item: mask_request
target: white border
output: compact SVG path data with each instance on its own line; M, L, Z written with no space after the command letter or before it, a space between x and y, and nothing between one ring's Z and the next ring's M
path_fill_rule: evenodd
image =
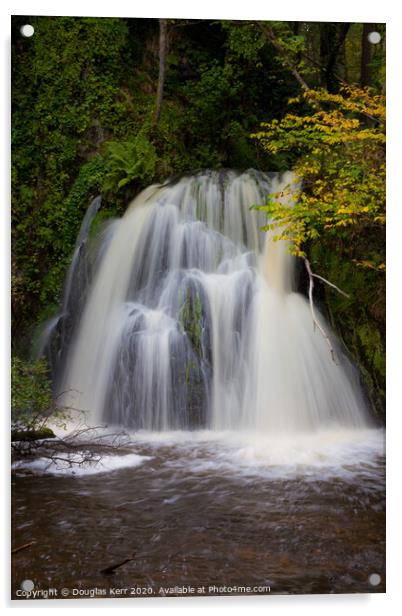
M112 3L101 3L88 0L76 0L53 2L49 0L38 0L31 2L24 0L15 0L9 4L12 14L110 16L133 17L155 17L223 19L257 19L319 21L355 21L382 22L395 13L395 7L392 1L375 2L368 0L338 0L333 3L327 3L316 0L305 0L301 2L289 0L285 3L265 3L260 0L248 0L242 3L229 3L222 0L204 0L198 3L191 3L186 0L171 0L167 3L160 0L150 0L146 2L134 2L130 0L116 0Z

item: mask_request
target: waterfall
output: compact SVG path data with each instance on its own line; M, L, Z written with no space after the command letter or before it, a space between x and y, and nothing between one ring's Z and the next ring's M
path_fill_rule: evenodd
M338 361L334 364L323 336L314 326L307 299L296 291L294 279L295 258L291 256L284 241L273 241L272 235L259 230L266 222L264 214L250 207L265 202L268 195L282 193L282 199L290 200L297 189L293 174L269 174L250 170L244 173L225 172L204 172L150 187L137 196L122 218L113 222L82 258L93 264L85 289L74 293L82 284L75 266L71 268L68 279L69 313L75 316L58 352L64 359L56 367L58 391L63 392L62 405L85 410L93 424L105 423L155 431L200 429L225 430L249 430L267 433L309 432L332 426L363 427L369 421L354 368L342 353L323 317L318 317L337 350ZM289 196L282 191L292 185Z
M39 341L37 355L39 356L47 355L53 377L56 383L57 375L62 372L69 341L71 337L71 329L75 320L79 317L83 308L91 274L92 264L88 254L88 242L91 225L101 205L101 197L96 197L91 203L86 212L79 231L70 265L68 269L64 285L61 309L59 313L48 321L43 328Z

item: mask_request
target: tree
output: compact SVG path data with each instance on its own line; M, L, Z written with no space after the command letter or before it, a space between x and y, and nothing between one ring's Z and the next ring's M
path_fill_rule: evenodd
M350 28L350 23L325 23L321 24L320 35L320 45L321 75L322 85L330 92L336 92L338 88L339 78L337 75L337 70L342 49L347 35Z
M168 19L159 19L159 28L160 32L159 37L159 71L156 100L155 119L156 124L159 121L164 90L166 67L166 60L168 49L168 34L167 29Z
M308 91L291 102L299 104L302 98L311 104L313 112L309 115L286 114L283 119L262 124L262 130L252 136L257 139L264 149L273 154L286 153L295 159L294 168L299 177L303 178L304 189L293 207L289 209L273 198L261 209L267 212L270 222L265 229L280 228L279 238L291 239L292 253L298 256L306 256L303 247L307 240L314 240L322 236L339 238L339 234L355 234L374 227L381 234L385 223L385 104L383 95L374 95L369 90L343 85L339 94L331 94L323 90ZM371 258L368 250L367 258L358 263L382 271L385 267L382 260Z
M371 69L370 65L372 54L372 45L369 40L369 33L375 30L375 24L365 23L364 22L362 30L361 55L361 63L360 84L363 88L367 86L371 85Z

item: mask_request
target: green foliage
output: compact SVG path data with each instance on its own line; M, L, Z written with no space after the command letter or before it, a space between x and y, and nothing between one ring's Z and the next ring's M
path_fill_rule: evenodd
M109 142L107 148L105 156L105 165L107 170L103 183L103 190L113 190L117 191L134 180L146 184L150 183L155 176L156 165L158 160L155 148L148 138L143 134L139 133L132 141L116 142Z
M29 454L31 450L29 446L21 448L20 441L30 442L42 439L55 438L54 432L48 425L49 421L65 429L65 423L69 416L69 412L64 409L59 409L53 396L48 366L46 360L42 358L34 361L25 361L18 357L14 356L11 362L11 437L14 451L25 454Z
M53 396L48 365L46 359L42 358L32 361L26 361L14 355L11 362L11 418L12 440L34 440L40 438L51 438L54 434L47 424L51 421L63 427L70 414L66 409L58 408L57 401Z
M85 192L98 184L82 175L73 187L82 163L89 161L116 126L128 127L127 110L120 88L127 35L125 20L63 17L35 17L30 20L35 29L35 36L30 39L21 39L18 29L24 18L14 18L12 117L12 210L13 286L12 290L14 342L19 338L16 334L46 303L58 301L63 275L88 200ZM91 173L95 172L96 163L92 163Z
M291 240L293 254L303 256L302 246L309 240L314 240L324 234L329 239L347 238L370 229L380 234L385 222L385 108L383 97L373 95L369 91L344 86L340 94L335 95L322 91L310 91L304 95L313 105L312 115L301 116L288 113L282 120L263 124L262 131L254 135L266 150L274 153L287 152L298 155L294 168L299 177L303 178L304 188L291 209L274 195L267 205L258 208L268 213L269 221L266 229L280 228L278 237ZM370 252L358 261L359 265L383 270L385 266L378 254L372 256Z
M280 66L260 31L252 24L223 21L210 23L204 47L185 37L181 40L179 49L187 61L185 68L192 75L191 79L179 80L180 62L167 75L167 92L174 92L175 100L183 104L180 138L173 140L178 144L182 140L186 146L187 171L207 166L215 168L223 166L245 168L252 166L258 168L271 168L266 156L259 151L249 137L250 131L256 128L265 115L273 116L280 115L283 95L288 96L295 92L292 79ZM214 42L220 40L221 44L214 54Z
M52 396L47 363L45 359L40 359L34 362L25 362L17 357L13 357L11 367L11 400L12 420L14 424L21 424L33 428L47 416L52 405Z
M203 64L198 67L199 77L198 81L189 83L183 87L184 94L190 102L190 111L191 125L196 127L196 132L197 136L212 143L215 141L214 134L219 134L219 129L225 124L228 102L237 94L239 87L239 83L234 77L233 73L234 69L231 64L222 65L216 60L207 64Z
M72 185L66 198L66 208L69 210L77 210L82 209L82 204L87 202L89 199L98 195L104 182L106 164L104 155L98 154L80 167L78 174ZM76 238L71 238L72 242Z
M266 43L264 36L254 23L246 24L239 27L231 21L223 21L222 28L227 34L226 47L231 51L233 55L247 60L254 63L257 69L262 67L260 51Z

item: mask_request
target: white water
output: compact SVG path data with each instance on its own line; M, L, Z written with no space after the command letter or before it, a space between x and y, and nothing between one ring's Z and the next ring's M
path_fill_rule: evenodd
M63 459L41 457L34 460L30 459L22 460L15 462L12 466L13 470L23 471L26 470L30 473L39 474L46 474L68 476L81 476L94 475L111 472L123 469L137 467L152 458L148 456L142 456L134 453L125 455L104 455L99 458L83 461L83 455L81 451L74 453L65 453Z
M149 432L141 431L132 435L133 443L137 451L147 451L153 458L162 460L165 466L182 470L200 476L215 474L220 477L227 475L246 478L252 476L261 479L279 479L300 477L313 480L325 480L337 477L353 482L358 478L368 481L373 488L379 491L383 490L383 470L381 458L384 454L384 433L382 429L330 428L308 433L276 434L270 435L251 432L201 430L203 431Z
M307 299L294 291L294 258L290 256L285 243L272 241L272 236L259 231L266 219L249 206L265 203L267 193L278 193L295 180L291 174L285 175L225 172L200 174L182 179L173 185L152 186L138 196L121 219L116 222L86 296L86 303L67 350L67 357L60 381L60 391L67 391L63 398L64 405L88 411L90 423L107 423L154 431L200 429L251 432L269 436L307 434L319 430L364 429L369 423L354 369L338 349L337 364L333 362L327 345L319 330L314 328ZM327 323L320 317L323 326L331 337Z
M88 458L87 441L84 434L80 442L79 435L74 440L76 447L74 453L64 453L62 457L27 458L14 463L12 469L21 474L76 476L94 475L129 469L141 469L145 463L151 475L160 467L195 476L200 480L208 476L229 477L247 481L251 477L261 480L302 478L306 481L324 481L336 478L353 483L359 480L366 490L383 491L384 471L382 460L384 453L384 430L372 428L332 428L312 432L281 434L258 434L254 431L228 431L206 430L153 432L143 431L123 435L124 452L113 454L102 452L102 445L116 445L116 434L110 429L97 429L92 437L102 453ZM65 438L66 432L58 426L52 426L55 432ZM77 426L71 424L68 429L75 433ZM175 482L175 472L170 481Z

